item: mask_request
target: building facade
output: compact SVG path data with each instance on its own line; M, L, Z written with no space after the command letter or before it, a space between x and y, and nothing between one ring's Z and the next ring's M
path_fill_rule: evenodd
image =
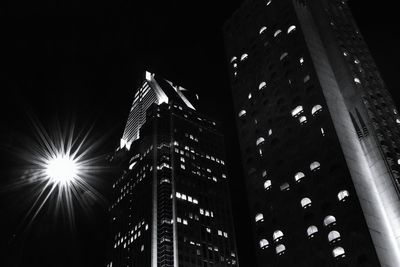
M233 15L224 27L225 40L239 137L251 212L254 217L253 231L258 266L400 266L400 203L399 199L400 117L348 7L347 1L323 0L247 0Z
M238 266L236 249L224 155L224 147L223 138L218 129L216 123L198 113L191 103L188 91L165 80L155 78L154 74L146 72L146 78L136 94L120 146L110 161L120 170L113 184L113 198L110 209L112 238L110 260L107 267L130 266L152 267L205 266Z

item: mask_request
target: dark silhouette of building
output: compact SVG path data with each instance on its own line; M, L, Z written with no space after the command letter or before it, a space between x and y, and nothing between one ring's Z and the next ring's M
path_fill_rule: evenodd
M187 90L166 80L155 78L154 74L146 72L145 80L135 95L128 121L119 147L111 160L120 172L113 184L113 200L111 204L111 258L107 267L130 266L174 267L181 266L238 266L238 263L226 173L223 137L219 131L215 122L199 114L193 105L198 97Z
M247 0L224 26L225 39L231 77L231 86L237 118L237 123L251 213L254 217L253 233L255 238L254 245L259 266L400 266L400 203L399 199L400 117L363 39L353 19L346 1L328 0Z

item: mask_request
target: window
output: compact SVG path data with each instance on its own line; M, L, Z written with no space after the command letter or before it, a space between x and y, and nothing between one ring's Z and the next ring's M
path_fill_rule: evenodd
M269 190L271 188L272 184L271 180L266 180L264 183L264 189Z
M265 140L263 137L259 137L256 141L256 144L257 146L263 143Z
M295 107L292 111L292 115L293 117L297 117L299 114L303 112L303 108L302 106L299 106Z
M268 0L266 4L268 6L271 4L272 0Z
M354 80L355 83L357 84L361 84L361 82L359 78L355 77Z
M268 132L268 136L272 135L272 129L269 129Z
M259 33L260 34L261 34L267 30L267 28L268 27L264 26L260 28Z
M241 117L245 115L246 115L246 110L241 110L238 115L240 116L238 117Z
M347 190L343 190L339 192L337 196L339 201L345 201L349 196L349 192Z
M320 169L320 163L316 161L314 163L313 161L310 165L310 169L311 171L315 171Z
M299 60L300 64L303 65L304 63L304 58L302 56Z
M269 242L265 239L261 239L259 242L260 248L263 249L268 248L269 244Z
M293 117L295 117L299 115L299 114L303 112L303 107L301 106L297 106L297 107L293 109L291 113Z
M273 234L273 240L276 242L282 239L283 237L284 236L282 231L278 230L276 230Z
M250 92L248 95L248 99L251 99L252 98L252 94Z
M248 54L244 53L244 55L243 53L240 59L242 61L246 60L248 58Z
M307 235L310 239L311 238L318 232L318 228L316 226L312 225L308 227L307 230Z
M287 33L289 34L296 29L296 26L294 25L292 25L288 28Z
M281 62L286 56L287 58L288 54L287 52L284 52L280 57Z
M303 208L305 208L303 209L310 207L312 202L311 201L309 198L303 198L303 200L302 198L300 202L302 207Z
M300 172L299 172L295 174L295 180L296 182L300 182L302 178L303 179L305 177L304 173Z
M261 90L265 88L266 86L266 81L265 83L264 81L260 83L258 88L260 89L258 90Z
M283 244L279 244L278 246L277 244L275 251L276 249L276 254L280 255L284 254L284 253L286 249L284 245Z
M335 225L336 223L336 218L334 216L330 215L329 215L325 217L324 220L324 225L326 226Z
M263 222L264 220L263 214L262 213L258 213L255 217L255 222Z
M237 57L235 56L234 55L231 59L230 63L231 61L231 63L237 60Z
M304 77L303 82L305 83L309 81L310 80L310 76L308 75Z
M311 113L313 115L314 115L318 113L322 110L322 106L320 105L316 105L312 108Z
M340 240L340 236L341 237L339 232L334 230L334 231L329 232L328 237L328 241L331 242L335 242Z
M286 191L290 190L290 186L287 182L285 183L280 186L280 190L282 191Z
M274 37L277 37L282 31L279 29L274 33Z
M341 257L339 258L345 257L345 252L343 248L341 247L335 247L332 252L333 256L334 257L336 258Z
M265 169L262 173L262 177L266 177L267 175L267 171Z
M305 116L301 116L299 119L299 121L301 124L305 124L307 122L307 118Z

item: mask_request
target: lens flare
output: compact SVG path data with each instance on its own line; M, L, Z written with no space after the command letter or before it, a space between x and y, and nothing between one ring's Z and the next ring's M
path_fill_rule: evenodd
M105 158L103 155L95 157L94 155L95 151L103 141L102 137L94 140L89 138L92 129L76 132L74 123L67 126L62 129L58 126L48 132L38 121L33 122L35 136L36 138L27 142L24 147L14 152L27 163L23 169L23 173L10 188L15 190L19 190L24 186L28 187L31 193L24 201L31 204L21 225L27 221L31 224L38 214L44 207L48 208L55 207L55 212L64 211L68 217L72 226L74 223L74 209L79 205L89 213L91 206L95 201L104 204L106 199L95 189L95 185L99 182L98 176L105 168L101 165L101 161Z

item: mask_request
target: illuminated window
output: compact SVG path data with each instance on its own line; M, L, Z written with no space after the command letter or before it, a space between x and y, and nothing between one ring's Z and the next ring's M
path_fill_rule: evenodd
M237 60L237 57L235 56L234 55L231 59L230 63L231 61L231 63Z
M311 113L313 115L314 115L318 113L322 110L322 106L320 105L316 105L312 108Z
M248 99L251 99L252 98L252 94L250 92L248 95Z
M263 222L264 220L263 214L259 213L255 216L255 222Z
M355 64L359 64L361 62L357 59L355 59L354 62Z
M278 230L276 230L273 234L273 238L274 242L280 241L283 237L284 236L282 231Z
M264 26L260 28L259 33L260 34L261 34L267 30L267 28L268 27Z
M311 238L318 232L318 228L316 226L312 225L308 227L307 230L307 235L310 239Z
M287 54L289 53L285 52L280 56L280 60L282 60L286 57L289 55Z
M310 80L310 76L308 75L304 77L303 82L305 83L309 81Z
M265 140L263 137L259 137L256 141L256 144L257 146L263 143Z
M260 248L263 249L268 248L269 244L269 242L265 239L261 239L259 242Z
M332 252L333 256L334 257L336 258L341 257L339 258L345 257L345 252L343 248L341 247L335 247Z
M288 183L287 182L285 183L280 186L280 190L282 191L286 191L290 190L290 187Z
M349 196L349 192L347 190L343 190L339 192L337 196L339 201L345 201Z
M279 29L274 33L274 37L277 37L282 31Z
M320 163L316 161L314 163L313 161L310 165L310 169L311 171L315 171L320 169Z
M264 81L260 83L258 88L260 89L258 90L261 90L265 88L266 86L266 81L265 83Z
M264 189L269 190L270 189L272 184L271 180L266 180L264 183Z
M295 174L295 180L296 182L300 182L305 176L304 173L300 172L299 172Z
M267 0L266 6L267 4L267 6L271 4L272 0Z
M301 106L297 106L296 108L291 111L292 116L295 117L299 115L299 114L303 112L303 107Z
M288 35L290 33L296 29L296 26L295 25L291 25L288 29L287 31Z
M306 208L310 207L312 202L311 201L309 198L303 198L303 200L302 198L300 202L302 207L302 208Z
M301 116L299 119L299 121L301 124L305 124L307 122L307 118L305 116Z
M303 65L304 63L304 58L302 56L299 60L300 64Z
M248 54L244 53L244 55L243 53L240 59L242 61L246 60L248 58Z
M330 215L328 217L327 215L324 219L324 225L326 226L335 225L336 223L336 218L334 216Z
M276 254L280 255L284 254L286 249L284 245L283 244L279 244L278 246L277 244L275 251L276 249Z
M361 83L360 79L356 77L355 79L354 77L354 82L357 84L361 84Z
M241 117L245 115L246 115L246 110L241 110L238 115L240 116L238 117Z
M334 231L329 232L328 237L328 241L331 242L335 242L340 240L340 236L341 237L339 232L334 230Z

